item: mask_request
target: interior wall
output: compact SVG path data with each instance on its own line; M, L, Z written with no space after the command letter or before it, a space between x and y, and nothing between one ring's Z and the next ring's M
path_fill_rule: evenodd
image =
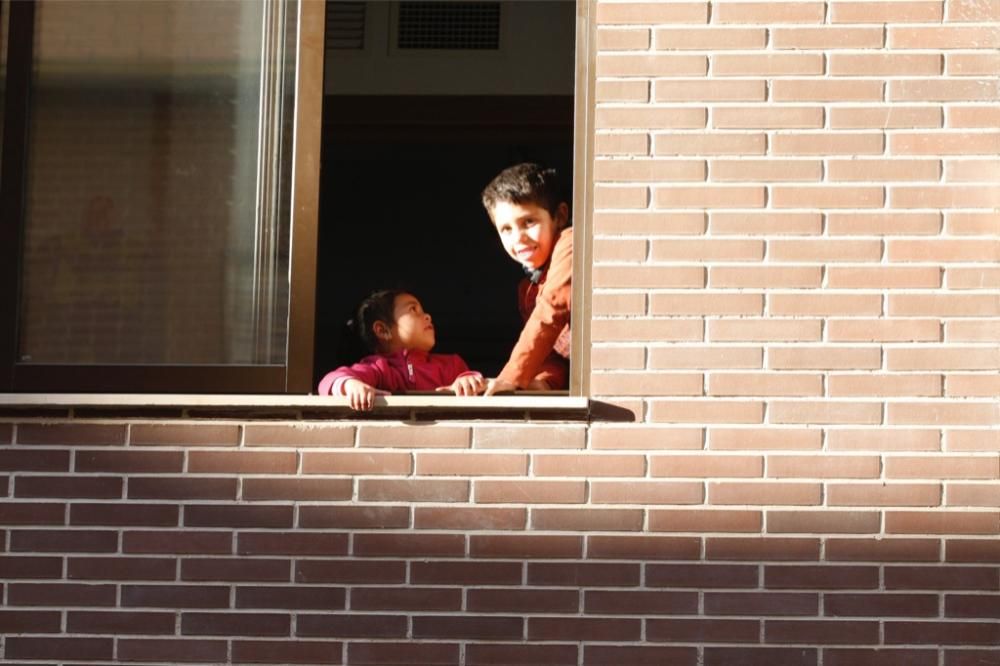
M325 77L325 94L339 95L572 95L574 78L575 4L574 0L540 0L527 2L501 2L501 45L499 51L400 50L394 47L396 2L368 2L364 50L328 50Z

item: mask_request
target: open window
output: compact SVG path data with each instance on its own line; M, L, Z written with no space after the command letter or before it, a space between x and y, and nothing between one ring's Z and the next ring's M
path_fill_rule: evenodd
M531 160L557 168L571 197L573 154L575 3L563 0L527 2L333 2L329 13L317 293L316 374L354 360L342 326L354 306L370 291L383 285L406 287L418 295L436 322L439 351L460 354L471 366L492 377L500 370L521 327L515 289L523 271L503 254L479 199L480 191L504 167Z
M587 184L590 0L523 2L372 2L272 0L250 3L207 3L196 0L38 0L0 3L11 40L4 40L3 145L0 173L0 391L308 393L319 376L342 361L343 323L362 294L383 283L405 284L421 297L439 325L438 350L459 353L488 375L500 368L520 326L513 292L520 270L502 254L479 202L479 191L498 170L531 159L557 166L572 195L576 228L585 223ZM585 295L587 248L576 249L575 292ZM575 349L585 349L586 326L574 325ZM582 363L573 367L575 395L583 392Z

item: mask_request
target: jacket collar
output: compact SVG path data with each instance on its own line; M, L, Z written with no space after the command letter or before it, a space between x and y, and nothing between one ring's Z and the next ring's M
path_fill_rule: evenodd
M547 264L540 268L536 268L525 266L522 267L529 280L533 284L538 284L547 267Z
M390 354L383 355L392 360L397 360L401 362L425 361L430 355L430 353L421 350L413 349L402 349Z

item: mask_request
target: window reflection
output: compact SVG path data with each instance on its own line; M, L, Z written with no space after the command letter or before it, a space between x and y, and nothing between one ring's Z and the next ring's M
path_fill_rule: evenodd
M49 0L37 5L27 172L19 360L32 363L225 364L283 363L285 355L288 296L288 202L286 178L291 118L287 99L273 74L295 61L272 41L289 33L284 1L128 0Z

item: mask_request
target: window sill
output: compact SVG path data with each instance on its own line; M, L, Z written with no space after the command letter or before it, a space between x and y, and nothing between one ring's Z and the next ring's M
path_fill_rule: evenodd
M422 421L444 419L588 420L591 402L586 398L537 393L483 397L460 397L445 395L405 395L376 397L374 411L364 413L352 411L343 397L290 395L112 394L51 394L9 393L0 395L0 416L33 416L111 418L117 417L166 418L288 419L385 419Z

